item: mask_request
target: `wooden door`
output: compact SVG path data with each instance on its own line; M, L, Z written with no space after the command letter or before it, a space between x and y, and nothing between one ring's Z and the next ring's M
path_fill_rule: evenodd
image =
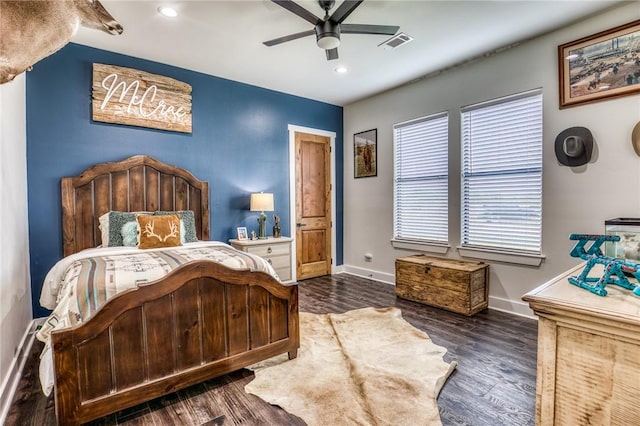
M331 274L331 255L331 183L330 160L330 137L296 132L295 137L296 169L296 274L299 280Z

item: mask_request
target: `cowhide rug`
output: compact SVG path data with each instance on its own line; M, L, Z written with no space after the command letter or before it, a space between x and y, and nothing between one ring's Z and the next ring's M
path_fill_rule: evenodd
M441 425L436 399L442 386L456 366L456 362L446 363L442 359L447 349L433 344L428 335L412 326L402 318L401 311L395 308L376 309L366 308L343 313L323 315L300 313L301 346L296 359L289 361L286 354L249 366L255 373L255 379L245 386L246 391L301 418L310 426L319 425Z

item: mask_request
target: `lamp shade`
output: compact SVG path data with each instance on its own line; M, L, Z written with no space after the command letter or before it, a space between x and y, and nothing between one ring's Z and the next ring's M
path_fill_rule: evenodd
M250 207L251 211L274 211L274 198L272 193L264 193L255 193L251 194Z

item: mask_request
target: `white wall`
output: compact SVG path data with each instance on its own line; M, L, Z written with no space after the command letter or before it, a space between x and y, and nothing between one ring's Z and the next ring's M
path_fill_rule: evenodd
M27 203L26 143L25 80L24 73L14 81L0 86L0 423L12 391L13 381L17 376L19 357L23 339L28 331L32 317L29 262Z
M393 281L395 258L416 253L395 249L391 246L393 211L393 143L392 126L396 123L447 110L450 116L449 185L449 258L459 258L457 249L460 239L459 201L460 197L460 107L495 98L536 88L543 87L544 117L543 166L543 252L546 258L540 267L528 267L491 261L490 306L526 314L532 313L521 301L522 295L579 262L568 255L573 244L567 239L570 232L599 233L604 232L604 220L617 217L640 217L640 158L635 154L631 142L631 131L640 118L640 95L632 96L559 110L557 46L640 18L640 1L615 9L500 53L344 107L344 141L352 141L354 133L374 128L378 128L378 176L374 178L353 179L353 151L351 143L345 143L344 224L344 270ZM574 169L558 164L554 152L555 137L563 130L575 126L584 126L591 130L595 141L594 156L588 165ZM372 262L365 262L364 253L374 254Z

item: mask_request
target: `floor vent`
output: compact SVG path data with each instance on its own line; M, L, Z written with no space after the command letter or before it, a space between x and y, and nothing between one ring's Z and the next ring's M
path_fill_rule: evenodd
M385 49L394 49L400 46L410 42L414 39L410 36L404 33L400 33L390 38L378 45L378 47L381 47Z

